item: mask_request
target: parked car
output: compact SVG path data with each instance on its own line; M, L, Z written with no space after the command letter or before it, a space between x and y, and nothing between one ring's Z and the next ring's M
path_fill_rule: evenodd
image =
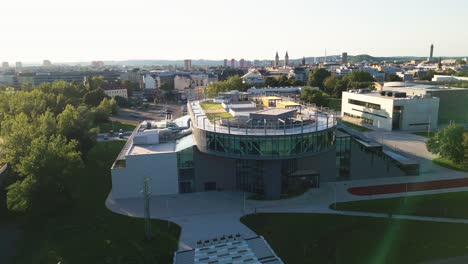
M124 134L120 132L118 135L118 136L121 140L122 138L123 140Z

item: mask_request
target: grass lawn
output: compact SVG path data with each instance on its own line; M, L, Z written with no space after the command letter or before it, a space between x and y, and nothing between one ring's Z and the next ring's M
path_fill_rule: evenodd
M25 232L24 238L20 243L15 263L56 263L60 260L62 264L127 263L172 263L173 252L177 249L180 228L175 224L157 220L152 220L152 228L155 238L150 242L143 241L144 225L144 220L124 216L112 213L105 207L104 202L111 187L110 176L110 167L125 142L100 142L91 150L85 163L85 167L76 178L74 194L77 202L67 211L59 212L58 216L29 220L24 228Z
M206 102L201 102L200 105L201 106L203 110L214 110L223 109L222 105L219 103L215 103L208 101L204 101Z
M337 210L352 211L386 213L410 215L427 216L439 217L458 218L463 218L468 219L468 208L467 204L468 198L468 192L453 192L451 193L435 194L410 196L402 197L371 200L337 203Z
M441 158L442 157L437 157L432 160L434 163L440 166L455 170L461 171L468 172L468 167L466 167L460 164L457 164L447 159Z
M413 134L427 138L433 137L436 133L437 132L429 132L429 134L426 132L414 132Z
M256 214L243 217L241 221L258 234L264 236L271 246L284 262L289 264L316 263L372 264L377 263L414 263L468 254L468 225L460 224L415 221L411 220L403 220L350 216L318 214Z
M100 133L106 133L110 131L110 130L114 130L114 132L116 132L123 128L123 131L132 131L135 129L136 125L127 123L123 123L118 121L113 121L115 122L109 122L101 123L97 124L98 129L99 127Z
M345 121L341 121L343 124L355 130L363 132L367 132L372 131L372 130L362 126L349 122Z

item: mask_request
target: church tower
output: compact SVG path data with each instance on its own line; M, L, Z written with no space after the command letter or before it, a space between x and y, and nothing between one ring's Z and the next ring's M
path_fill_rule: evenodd
M305 66L306 64L306 60L304 56L302 59L302 63L301 61L302 66Z
M274 67L278 67L279 65L279 56L277 51L276 54L274 63Z
M286 52L284 64L284 66L288 66L289 64L289 57L288 52Z

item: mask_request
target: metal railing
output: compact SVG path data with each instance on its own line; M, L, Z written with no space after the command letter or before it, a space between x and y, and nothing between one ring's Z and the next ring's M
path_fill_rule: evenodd
M259 136L264 135L286 135L307 133L311 133L324 130L335 127L337 123L335 115L318 111L306 105L301 111L301 116L307 118L304 120L297 119L293 120L286 120L278 119L272 122L271 120L264 120L263 125L257 121L255 122L248 118L242 125L242 119L236 119L232 122L227 118L215 118L210 120L199 103L207 100L196 100L194 101L189 101L187 109L192 118L193 124L198 128L206 131L210 131L218 133L245 135L255 135Z

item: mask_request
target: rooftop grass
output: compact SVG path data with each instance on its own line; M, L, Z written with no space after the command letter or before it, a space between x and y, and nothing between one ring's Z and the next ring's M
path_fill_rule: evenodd
M383 213L387 213L407 215L425 216L436 217L457 218L468 219L468 208L467 204L468 198L468 192L448 192L450 193L434 194L409 196L381 199L358 201L339 203L336 204L336 210L366 212ZM334 209L334 204L329 207Z
M125 142L99 142L90 152L85 162L85 167L76 178L74 194L76 202L69 210L58 212L56 216L44 217L28 220L24 227L24 239L19 243L18 256L14 259L14 263L59 263L63 264L104 263L172 263L173 253L177 249L180 227L173 223L157 220L151 220L154 239L148 242L144 241L144 220L120 215L113 213L106 208L104 203L111 187L110 167Z
M200 105L201 106L203 110L216 110L223 109L222 105L220 103L216 103L208 101L203 101L205 102L201 102Z
M371 264L378 263L416 263L468 254L468 225L462 224L431 222L352 216L321 214L312 214L283 213L279 214L253 214L241 218L241 222L260 235L264 236L274 250L285 263L291 264L314 263Z

